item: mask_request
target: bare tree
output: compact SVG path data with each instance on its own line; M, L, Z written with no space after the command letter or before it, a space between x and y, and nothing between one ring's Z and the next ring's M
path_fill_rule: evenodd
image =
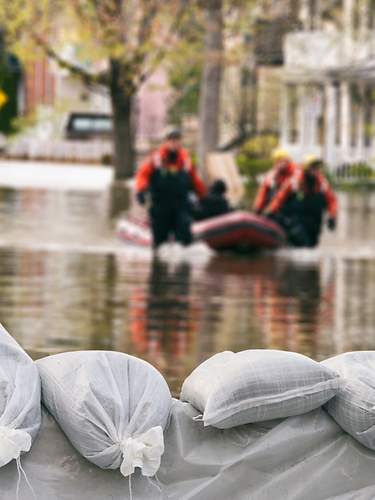
M219 108L223 61L223 0L205 0L202 4L204 11L205 19L204 62L200 93L199 110L199 126L198 149L198 156L200 164L204 164L207 153L213 150L217 147L219 136Z
M194 2L183 0L43 0L36 2L25 0L0 0L0 21L8 30L8 35L16 41L20 37L33 40L47 55L91 87L102 86L108 89L112 107L114 129L113 136L115 170L117 179L129 177L134 173L135 153L135 135L133 119L133 107L136 94L140 87L178 43L180 29L184 24ZM107 61L107 70L94 73L77 63L64 59L59 53L56 34L63 24L68 24L71 31L78 33L80 44L93 61Z

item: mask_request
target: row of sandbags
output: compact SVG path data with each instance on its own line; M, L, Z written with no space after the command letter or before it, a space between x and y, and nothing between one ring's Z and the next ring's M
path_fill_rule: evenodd
M124 476L131 476L136 467L145 476L153 476L157 473L164 450L164 432L168 424L172 400L167 384L161 374L145 361L118 352L88 351L65 353L45 358L34 363L2 327L0 333L0 468L14 459L19 463L22 453L29 451L40 427L41 415L40 380L42 389L42 401L77 451L89 461L104 469L119 469ZM375 352L348 353L319 363L297 353L269 350L249 350L237 353L225 352L217 354L196 368L183 384L181 399L190 403L197 411L193 418L209 426L226 429L249 423L267 421L306 413L323 405L340 426L368 448L375 449Z

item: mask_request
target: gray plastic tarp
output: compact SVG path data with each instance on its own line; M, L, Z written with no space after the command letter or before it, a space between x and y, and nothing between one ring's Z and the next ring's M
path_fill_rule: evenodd
M227 430L204 428L202 422L194 422L191 418L198 413L189 405L174 400L171 423L165 435L166 448L158 475L163 491L163 498L174 500L255 500L259 499L312 500L328 499L353 500L375 499L375 452L368 450L342 431L323 409L318 409L307 414L278 421L247 425ZM117 471L102 470L82 458L73 448L48 414L44 412L41 430L30 453L22 457L22 464L39 500L124 500L129 498L129 482ZM14 461L0 470L0 500L15 500L18 475ZM161 497L155 481L151 481L136 474L132 478L133 500L157 500ZM19 500L28 500L33 497L22 479Z

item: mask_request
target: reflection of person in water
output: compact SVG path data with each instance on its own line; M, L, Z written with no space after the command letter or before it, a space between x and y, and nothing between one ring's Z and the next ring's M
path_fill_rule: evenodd
M186 376L184 364L180 361L188 352L192 334L195 330L196 318L196 311L192 304L192 300L190 296L190 264L182 262L173 267L168 263L154 258L149 278L148 291L142 296L133 301L134 307L130 314L132 319L131 328L131 337L136 353L145 357L162 371L166 372L167 377L171 383L179 383L181 376Z
M223 346L223 337L219 340L223 349L267 348L292 350L314 356L317 349L318 336L321 325L321 304L323 300L320 279L320 268L318 264L302 264L276 259L272 256L265 256L255 259L235 259L229 256L220 256L210 260L207 271L211 280L219 287L224 287L221 291L221 309L226 309L222 324L232 316L228 330L230 334L227 339L227 343ZM227 292L231 290L241 290L243 302L236 301ZM244 310L249 311L245 316Z
M273 348L293 350L316 358L319 354L318 349L320 332L326 318L322 313L322 305L326 303L332 291L329 284L323 288L321 282L321 272L319 264L315 263L304 264L289 262L283 262L275 272L267 276L260 277L256 289L257 314L260 319L260 324L265 334L269 336L269 342Z

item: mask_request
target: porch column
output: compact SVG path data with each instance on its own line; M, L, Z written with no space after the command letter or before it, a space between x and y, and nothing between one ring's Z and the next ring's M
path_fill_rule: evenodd
M340 123L341 131L341 139L342 161L344 162L348 160L350 155L351 125L351 118L350 114L351 108L351 103L350 88L348 82L343 81L340 85L341 111L341 125Z
M319 147L318 120L321 113L322 100L323 98L320 87L316 84L313 84L309 90L309 97L308 102L309 106L308 125L308 143L311 151L315 151L317 147Z
M310 84L304 86L300 93L301 113L300 117L301 127L300 125L301 135L301 147L303 155L313 153L319 147L318 128L318 119L320 114L319 109L321 105L321 100L322 96L318 87L316 84Z
M359 4L359 29L360 39L362 40L366 40L369 30L368 31L369 25L370 8L369 1L371 0L362 0Z
M325 133L325 153L324 158L329 168L334 167L335 159L335 148L336 126L336 89L332 82L328 82L325 86L326 107L325 112L325 120L326 124Z
M371 127L370 131L371 137L370 135L371 147L371 156L375 158L375 101L373 97L371 97L371 103L370 101L371 111L371 118L370 127ZM375 86L373 82L370 83L371 96L374 95L375 91Z
M307 114L306 105L306 86L302 84L297 87L298 107L298 139L300 154L305 155L307 151L306 152L307 142L307 129L306 118Z
M290 104L289 87L288 83L284 83L282 87L281 96L281 102L280 125L280 131L281 143L285 146L290 143Z
M365 97L365 89L363 84L359 84L360 99L358 117L357 135L356 140L356 150L357 156L359 160L364 160L365 131L365 105L364 101Z

